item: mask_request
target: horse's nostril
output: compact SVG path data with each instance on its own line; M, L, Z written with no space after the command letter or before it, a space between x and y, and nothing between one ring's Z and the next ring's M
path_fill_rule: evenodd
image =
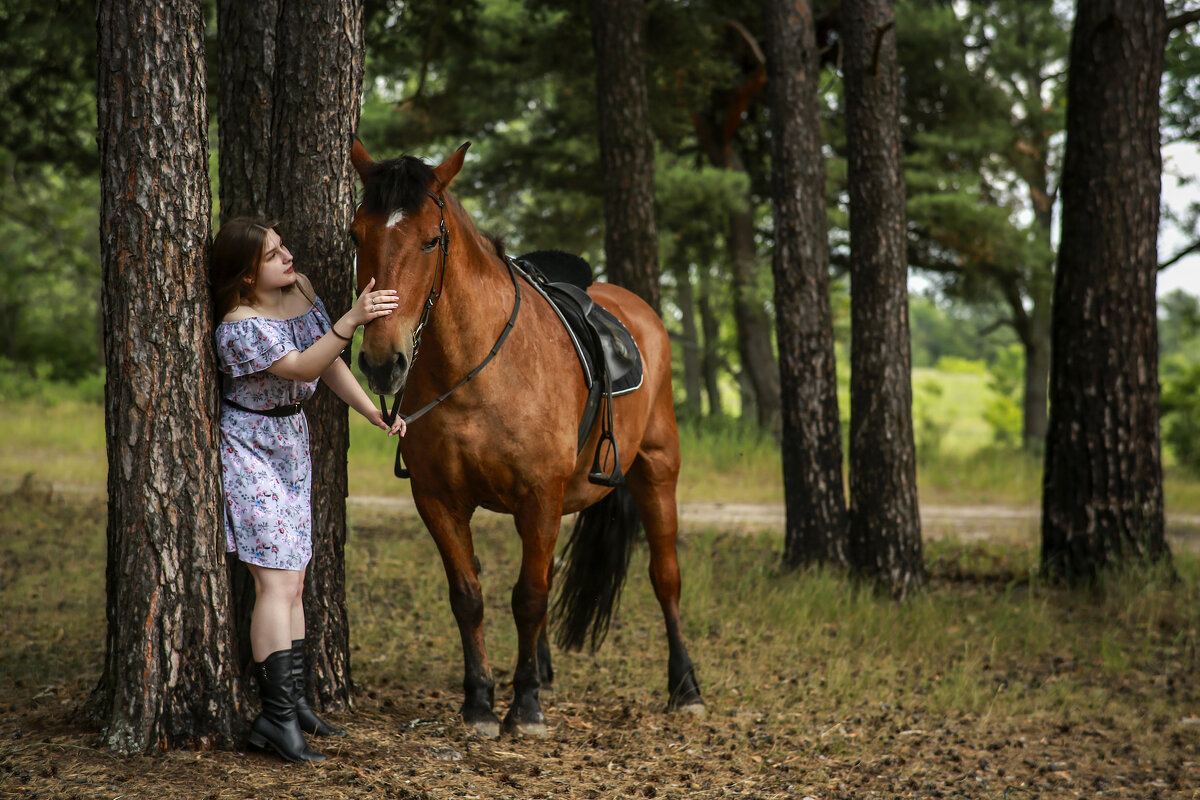
M408 364L408 360L404 353L396 353L396 369L397 373L402 374L405 372Z

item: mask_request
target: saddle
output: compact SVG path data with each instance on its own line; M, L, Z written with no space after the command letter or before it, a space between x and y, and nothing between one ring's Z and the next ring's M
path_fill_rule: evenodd
M612 398L637 390L643 382L643 367L640 352L632 335L614 315L594 301L586 292L592 281L591 266L580 257L557 250L543 250L525 254L511 261L517 271L550 305L568 332L580 362L589 394L578 430L577 452L581 452L603 405L602 432L588 480L598 485L617 486L623 481L616 443L613 435Z

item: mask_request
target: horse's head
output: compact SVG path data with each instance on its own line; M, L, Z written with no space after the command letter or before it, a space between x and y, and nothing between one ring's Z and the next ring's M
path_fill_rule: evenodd
M351 159L364 185L363 198L350 228L357 248L357 282L360 293L374 277L376 289L396 289L399 305L392 314L367 324L358 362L373 392L382 395L398 394L403 391L415 354L414 344L427 299L432 299L431 291L440 291L439 258L451 221L448 207L443 207L447 187L461 169L469 142L438 166L431 167L412 155L379 162L372 161L359 140L355 140Z

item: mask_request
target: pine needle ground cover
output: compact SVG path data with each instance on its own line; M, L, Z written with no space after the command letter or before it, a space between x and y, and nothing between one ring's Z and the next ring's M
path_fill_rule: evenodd
M781 572L778 536L691 530L680 539L685 629L710 711L704 719L665 714L665 650L661 618L648 583L644 547L638 554L609 639L595 655L555 652L556 686L544 703L551 729L548 739L479 740L454 719L461 693L461 654L438 557L419 521L376 509L356 512L346 555L356 710L329 715L351 735L323 748L333 758L324 764L286 766L271 756L239 751L179 752L123 759L95 748L99 734L80 712L101 670L104 644L104 504L98 500L66 499L31 481L0 500L0 797L43 798L680 798L849 798L1200 797L1200 564L1191 552L1176 552L1175 576L1149 572L1110 577L1101 591L1067 592L1041 583L1029 542L976 544L951 537L928 542L929 590L900 607L830 572ZM518 541L508 519L480 516L476 525L487 603L487 631L502 712L510 694L515 642L508 597L519 559Z

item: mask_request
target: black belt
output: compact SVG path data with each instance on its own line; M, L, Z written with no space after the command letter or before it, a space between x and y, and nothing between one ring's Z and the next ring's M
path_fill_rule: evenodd
M246 407L226 398L222 398L223 403L238 410L269 417L283 417L294 416L302 411L300 402L268 409L254 409Z

